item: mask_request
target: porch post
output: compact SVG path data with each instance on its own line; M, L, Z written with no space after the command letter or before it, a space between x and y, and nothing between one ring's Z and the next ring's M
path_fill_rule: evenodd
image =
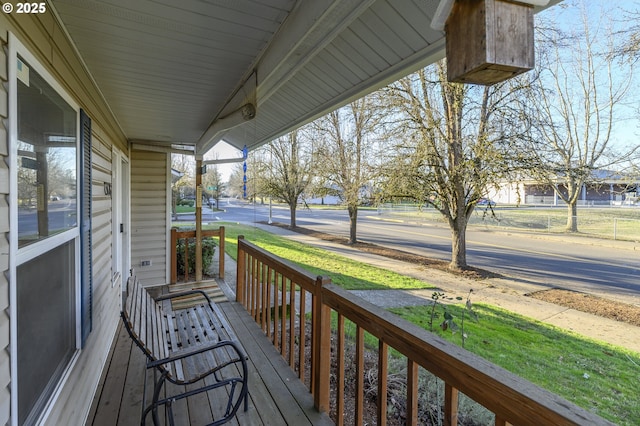
M244 305L244 294L246 274L245 267L245 253L242 247L242 240L244 240L244 235L238 235L237 240L237 260L236 283L236 301Z
M317 409L322 412L328 412L330 408L329 404L330 388L331 316L331 309L323 303L322 296L324 286L332 282L328 277L317 276L316 280L316 284L313 296L312 324L313 330L312 375L312 391L314 399L314 404Z
M197 155L196 162L196 171L195 175L196 195L195 204L196 208L195 215L196 236L195 237L195 278L196 282L202 281L202 201L202 157Z

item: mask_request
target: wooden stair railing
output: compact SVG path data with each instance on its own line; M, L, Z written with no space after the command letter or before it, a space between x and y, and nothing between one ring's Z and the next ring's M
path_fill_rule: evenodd
M189 250L188 239L196 237L196 230L180 231L176 228L171 228L171 238L170 242L171 248L171 284L176 284L178 276L177 271L177 243L179 239L185 239L184 252L185 265L188 265L189 255ZM224 279L225 234L225 230L224 226L220 226L218 230L205 230L201 231L202 238L211 237L219 237L218 253L219 257L219 278ZM185 282L189 282L188 271L188 267L185 267L185 274L184 278Z

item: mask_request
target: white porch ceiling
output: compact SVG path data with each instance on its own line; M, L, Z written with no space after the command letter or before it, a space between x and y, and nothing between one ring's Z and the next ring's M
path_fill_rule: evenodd
M439 2L434 0L55 0L53 5L129 140L166 144L194 144L201 155L222 138L239 149L246 145L252 149L372 90L444 57L444 33L431 29L430 24ZM240 114L228 115L249 102L256 104L256 118L244 123Z

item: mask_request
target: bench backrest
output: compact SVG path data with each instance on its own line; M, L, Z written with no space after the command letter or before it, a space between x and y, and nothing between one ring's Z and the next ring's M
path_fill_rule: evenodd
M166 328L163 311L161 305L155 301L144 287L140 284L139 280L133 276L128 279L127 288L127 296L123 304L123 309L121 313L126 328L134 341L142 350L146 355L150 361L166 358L169 356ZM166 369L171 376L171 364L167 364Z

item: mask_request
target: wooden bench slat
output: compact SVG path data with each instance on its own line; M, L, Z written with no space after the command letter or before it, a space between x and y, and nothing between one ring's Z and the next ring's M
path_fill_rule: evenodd
M174 321L172 315L166 315L168 335L171 344L171 348L168 348L168 352L176 350L176 346L178 341L176 332L177 326ZM184 381L185 377L181 362L172 363L176 376L177 380ZM167 347L170 345L167 343Z
M222 340L229 340L224 338L224 336L219 336L216 331L212 326L209 315L207 313L208 309L203 305L196 305L192 311L192 319L197 323L197 328L201 334L203 341L210 343L216 343ZM218 365L229 361L233 358L228 354L228 350L223 350L214 352L210 352L206 354L208 362Z

